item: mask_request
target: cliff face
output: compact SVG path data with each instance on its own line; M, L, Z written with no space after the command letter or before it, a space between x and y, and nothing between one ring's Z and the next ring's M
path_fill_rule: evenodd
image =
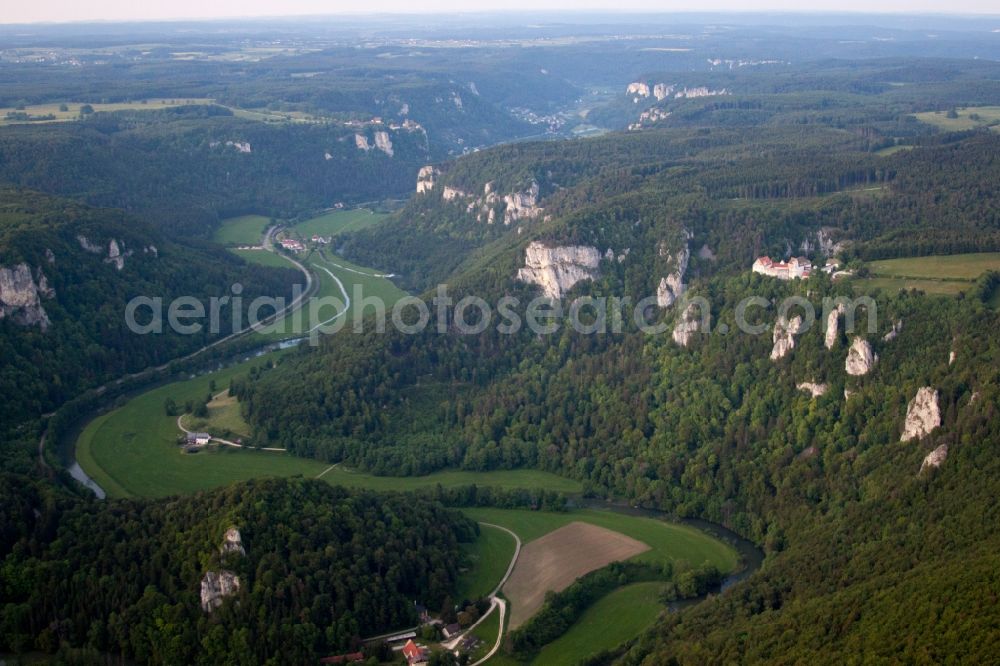
M201 580L200 599L202 611L211 612L223 604L224 599L237 593L240 588L240 578L231 571L222 570L217 572L211 571L206 572Z
M538 183L533 181L527 190L508 194L502 198L505 205L504 218L504 224L508 225L522 219L531 219L539 216L543 209L538 206L539 187Z
M130 250L123 250L124 244L112 237L108 243L107 250L101 245L92 241L83 235L78 235L77 239L82 249L93 254L103 254L105 263L113 264L120 272L125 266L126 258L132 256L133 252ZM150 246L143 251L148 252L152 251L156 255L156 247Z
M670 307L675 301L683 295L684 291L683 277L687 269L690 255L691 254L686 244L677 254L674 258L674 262L675 270L667 276L661 279L657 289L657 303L659 307L664 308Z
M535 240L526 248L525 267L518 270L516 277L522 281L540 286L545 295L554 299L559 298L581 280L597 278L600 254L596 248L589 246L568 246L548 247Z
M942 444L929 453L923 460L920 470L921 473L928 469L940 467L946 459L948 454L948 444Z
M418 172L416 186L416 193L420 194L433 190L436 176L441 172L434 166L428 165L421 168Z
M813 398L821 396L827 392L828 388L827 384L808 382L798 383L796 388L803 391L809 392Z
M220 550L222 554L233 554L246 555L242 541L241 534L238 528L234 527L230 527L226 532Z
M866 375L871 371L878 359L877 355L873 353L871 345L865 340L861 338L854 338L845 362L845 370L849 375L856 376Z
M900 441L909 441L916 438L922 438L941 425L938 391L930 387L921 387L914 398L909 402L903 430Z
M388 157L392 157L394 153L393 150L393 146L388 132L384 131L376 131L374 134L374 139L375 147L385 153Z
M693 336L701 327L702 322L700 308L694 303L689 303L682 315L676 324L672 333L672 338L675 343L684 347L688 346ZM708 316L705 315L706 323Z
M42 272L39 268L37 284L27 263L20 263L11 268L0 267L0 319L11 317L12 321L23 326L37 326L44 331L49 326L50 321L41 303L42 298L51 298L55 295Z
M797 316L790 321L783 317L779 317L775 323L772 338L774 344L770 356L770 360L777 360L783 358L794 349L795 343L794 336L800 331L803 321L801 316Z

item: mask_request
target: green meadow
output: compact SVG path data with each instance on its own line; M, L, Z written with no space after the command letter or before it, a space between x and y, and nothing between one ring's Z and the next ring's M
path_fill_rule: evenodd
M213 241L226 245L260 245L263 235L270 223L270 218L260 215L244 215L223 220L213 234Z
M994 130L1000 129L1000 106L982 106L980 107L969 107L956 109L956 118L949 118L947 111L933 111L914 114L916 118L923 122L932 124L945 131L962 131L991 125Z
M578 482L536 470L478 472L448 470L421 477L381 477L288 454L219 446L194 454L186 454L177 443L181 433L177 426L177 416L166 416L165 402L169 397L182 407L187 400L203 399L213 392L211 382L215 383L215 394L228 387L230 380L293 351L284 350L249 360L215 372L161 386L133 398L117 409L99 416L88 424L77 441L76 455L83 469L112 497L157 497L194 492L256 477L301 475L321 478L329 483L351 487L401 491L435 487L438 483L448 488L473 484L505 488L544 488L574 493L582 490ZM245 425L230 405L224 416L232 430L244 429Z
M617 646L635 637L652 624L660 613L667 609L659 599L663 584L652 582L627 585L613 591L590 606L565 634L543 648L532 663L541 666L572 666L592 655Z
M867 264L872 277L859 280L858 286L866 288L880 288L892 291L903 289L919 289L929 294L944 295L954 295L969 289L977 278L987 271L1000 269L1000 253L969 253L965 254L924 256L874 261Z
M493 591L505 574L515 550L515 540L506 532L491 526L481 525L480 537L472 544L463 544L463 558L457 588L457 599L475 599L486 596Z
M385 219L388 215L384 213L379 213L363 208L356 209L334 210L298 223L292 226L291 230L302 238L307 239L314 235L328 236L360 230L378 223Z

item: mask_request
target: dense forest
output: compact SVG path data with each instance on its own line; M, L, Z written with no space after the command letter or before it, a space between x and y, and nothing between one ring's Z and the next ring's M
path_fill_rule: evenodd
M199 332L182 335L171 330L166 309L172 298L194 296L208 308L209 298L232 296L231 286L239 283L243 287L240 321L245 321L245 310L257 295L290 295L292 285L303 281L300 273L292 268L260 270L222 249L173 240L143 221L117 210L93 208L34 192L4 187L0 192L0 268L4 273L3 316L0 320L0 389L5 397L0 409L4 437L12 437L12 432L98 384L180 357L233 330L233 307L219 308L219 330L213 334L206 318ZM162 334L135 335L126 322L126 303L137 296L162 299ZM136 323L150 323L154 313L145 309L136 313ZM15 453L4 446L4 457Z
M655 298L668 275L686 286L675 302L649 305L638 314L664 331L651 336L626 312L620 328L594 336L565 326L548 335L487 329L469 336L436 308L420 334L344 330L231 384L256 442L386 477L441 470L541 469L579 480L586 495L718 522L760 545L767 555L761 570L697 607L664 616L639 638L593 658L593 663L851 662L986 663L997 658L997 489L1000 407L998 273L986 273L954 297L879 288L817 271L807 281L779 281L749 272L756 256L838 261L857 278L877 259L1000 250L1000 132L970 107L1000 106L996 37L975 19L880 18L880 27L831 25L832 18L708 21L634 17L569 25L516 17L476 26L461 18L421 26L398 19L290 22L271 28L255 23L52 27L0 30L0 287L0 440L0 652L45 651L59 663L314 663L319 656L356 649L362 637L412 624L417 603L440 609L454 592L463 550L478 528L450 507L564 508L567 498L545 490L440 487L404 495L348 491L317 480L259 480L163 501L95 501L39 450L40 434L61 435L98 402L80 394L109 381L107 404L139 388L114 379L180 358L213 339L213 335L129 335L121 315L133 295L221 297L238 281L244 296L287 294L299 273L250 265L207 240L221 219L249 212L294 221L334 206L377 202L396 212L376 227L336 235L330 249L428 299L445 282L452 296L535 298L539 288L516 278L531 246L581 246L598 258L564 296ZM609 565L548 598L543 611L511 636L506 648L524 658L564 632L593 600L627 581L662 580L667 598L695 596L718 582L710 566L678 571L634 563ZM773 360L781 303L791 298L822 315ZM934 392L940 424L922 437L901 440L912 399L925 386ZM824 331L828 299L866 296L855 330ZM705 299L704 323L683 345L672 338L692 297ZM867 372L847 372L857 336L871 345ZM761 334L740 332L741 303L759 298L750 318ZM692 94L626 94L635 81ZM433 184L414 194L419 170L433 164ZM611 300L585 317L615 316ZM224 540L233 526L241 532L239 548Z
M416 622L415 601L438 608L454 587L460 543L475 539L477 525L437 503L402 496L352 492L313 480L272 480L249 482L168 502L133 501L83 502L37 484L24 485L21 477L2 476L0 480L4 521L0 551L6 556L0 575L0 650L20 651L33 646L78 663L100 663L101 654L113 653L136 662L157 664L314 663L322 655L356 649L363 637ZM210 613L203 612L198 598L204 571L230 571L239 577L238 589ZM224 535L231 526L239 530L245 555L234 550L220 552Z

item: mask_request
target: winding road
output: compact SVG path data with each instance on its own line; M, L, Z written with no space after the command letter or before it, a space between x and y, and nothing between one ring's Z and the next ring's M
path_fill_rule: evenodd
M499 628L496 642L489 652L483 657L470 666L478 666L483 664L493 657L500 649L504 633L504 624L506 613L506 602L499 595L501 589L511 575L519 556L522 545L520 538L512 531L502 526L485 522L480 522L481 525L501 530L511 535L515 541L515 551L504 575L489 596L491 605L489 610L472 625L462 633L441 645L450 651L470 632L491 615L494 609L499 608Z

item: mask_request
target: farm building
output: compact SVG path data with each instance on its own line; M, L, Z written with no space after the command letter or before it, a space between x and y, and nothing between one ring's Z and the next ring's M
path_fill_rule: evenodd
M443 627L442 631L445 638L449 639L461 632L461 628L460 624L456 623L452 623L447 625Z
M418 646L411 638L402 649L402 653L410 666L416 666L427 663L428 651L425 647Z
M756 259L752 268L753 272L785 280L801 278L805 279L810 276L812 269L812 264L808 259L801 257L793 257L786 262L776 262L767 256L763 256Z
M208 444L211 438L210 433L200 432L191 432L186 434L186 443L190 446L203 446Z

